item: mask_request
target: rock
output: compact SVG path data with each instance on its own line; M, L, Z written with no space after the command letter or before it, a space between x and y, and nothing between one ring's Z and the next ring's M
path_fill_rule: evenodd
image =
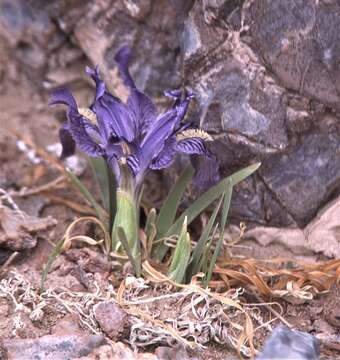
M33 359L40 360L60 360L71 359L77 357L85 356L93 351L97 347L104 343L104 337L100 335L48 335L34 339L4 339L2 342L2 346L8 353L10 360L29 360Z
M9 207L0 205L0 222L1 226L0 231L0 246L14 251L20 251L32 248L36 246L37 239L34 235L38 232L56 225L57 221L51 217L41 218L29 216L23 212L10 209Z
M158 347L155 351L155 355L156 355L158 359L167 360L190 360L190 357L189 357L185 348L181 347L171 347L173 348L167 347Z
M293 228L288 228L268 227L258 226L247 231L244 235L243 239L255 239L263 246L267 246L272 243L278 243L286 247L296 255L305 255L316 253L321 253L329 257L340 258L340 233L338 229L339 224L340 204L340 196L319 211L314 220L303 229Z
M298 225L303 226L314 217L318 209L330 195L334 192L340 178L340 156L336 153L339 151L340 137L340 128L331 126L326 129L315 129L304 136L287 154L275 155L266 160L260 170L260 174L267 187L274 193L288 213L294 218ZM326 148L323 144L327 144Z
M245 23L249 26L249 33L252 38L251 47L263 57L266 64L286 87L333 107L340 109L340 99L339 95L340 81L339 69L340 51L339 45L340 35L338 30L340 26L340 19L336 15L340 10L340 6L337 1L317 2L310 0L305 1L302 6L293 0L288 0L283 7L280 3L267 0L251 3L245 14L246 19Z
M244 221L273 227L304 228L321 208L339 193L340 181L338 147L340 135L339 123L340 91L339 3L335 0L320 1L308 0L302 5L295 0L288 0L283 3L266 0L256 1L227 1L213 0L197 1L163 0L119 1L113 2L109 0L56 2L5 0L0 5L1 52L5 61L1 64L0 79L4 87L12 82L2 80L8 77L16 82L24 72L41 93L56 86L69 85L78 89L79 95L87 91L89 82L83 71L85 65L99 64L101 73L109 88L123 97L128 95L115 69L114 54L123 43L129 44L135 55L130 69L139 88L156 97L160 97L164 89L186 86L195 90L196 99L191 107L190 118L212 134L215 140L209 147L217 157L224 176L260 159L264 163L260 171L235 189L230 214L232 221Z
M299 331L293 331L284 326L277 326L274 330L270 337L266 342L262 353L256 357L256 360L288 360L292 359L297 360L319 360L319 341L313 336L307 333Z
M86 248L76 249L78 248L71 249L65 254L66 258L71 260L79 265L87 272L94 273L98 272L103 273L107 273L111 270L111 265L107 258L101 253L85 247Z
M124 333L127 323L127 314L120 309L115 303L107 301L103 301L95 305L93 308L95 318L103 331L112 339L116 339Z
M338 329L340 329L340 310L338 307L330 310L326 317L327 321L333 326Z
M118 342L111 345L103 345L96 349L89 355L79 358L73 360L160 360L160 358L150 353L135 353L128 347L120 342Z
M300 18L291 15L291 8L297 7L293 0L281 5L267 1L258 2L230 3L216 1L196 2L185 21L183 37L184 67L185 78L197 94L197 107L193 115L204 129L213 133L215 141L210 146L211 151L217 155L224 176L259 159L263 162L259 173L237 188L234 194L230 215L234 219L275 226L304 227L339 187L340 171L338 151L340 136L338 116L331 120L322 106L311 109L312 100L330 106L336 112L339 106L336 81L339 71L334 72L337 66L334 62L340 55L336 45L339 34L335 30L338 24L331 10L339 8L338 4L332 0L329 7L309 1L306 7L296 8ZM276 75L280 77L280 72L290 72L291 82L278 81L268 69L276 64ZM326 53L332 64L332 79L326 65L318 59ZM317 33L317 26L323 27L317 41L318 49L313 48L311 37ZM301 65L304 79L291 69ZM327 32L326 19L335 27ZM286 28L291 28L292 34L287 36ZM237 23L238 13L242 19L241 24ZM308 58L312 62L308 66L304 63ZM290 90L300 91L299 96ZM286 54L290 59L284 60ZM320 83L314 81L319 77Z

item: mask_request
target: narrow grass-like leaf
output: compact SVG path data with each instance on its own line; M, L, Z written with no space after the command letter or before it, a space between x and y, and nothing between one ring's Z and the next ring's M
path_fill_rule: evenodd
M138 278L139 277L141 276L141 264L140 260L138 256L136 257L132 254L125 231L122 227L118 226L116 229L117 235L134 269L135 274Z
M74 185L78 188L81 193L90 204L93 208L98 218L105 222L106 219L104 210L98 203L89 191L82 183L79 178L68 169L66 169L66 173L68 174L69 178Z
M145 227L145 233L148 240L149 241L153 241L153 240L156 235L156 226L155 224L157 216L156 209L154 208L152 208L149 212L147 216Z
M187 220L185 217L182 227L171 262L169 269L168 274L171 279L177 283L181 283L185 280L185 276L190 257L191 247L190 240L190 236L187 230Z
M173 223L182 197L188 184L189 184L192 179L194 172L193 166L189 165L184 171L178 179L171 190L169 194L165 200L160 210L159 215L157 219L156 225L157 229L157 239L163 238Z
M245 168L224 179L204 193L199 198L195 200L193 204L187 209L181 215L170 228L165 236L170 236L174 234L178 234L180 230L182 224L185 217L187 217L188 225L204 210L225 192L226 187L229 182L234 186L257 170L261 163L256 163Z
M199 265L199 271L205 273L203 274L207 274L208 268L208 262L211 251L210 252L212 245L213 241L215 238L216 234L219 224L217 223L214 228L211 236L203 251L203 252Z
M41 292L44 291L44 284L46 280L48 274L51 268L53 263L57 257L61 252L65 241L65 237L62 238L62 239L58 241L54 248L52 252L49 256L47 261L43 269L41 277L41 281L40 290Z
M110 203L109 198L110 200L109 191L109 182L108 169L106 161L101 157L89 157L88 160L91 166L92 170L97 182L101 192L101 196L102 202L108 212L109 212L110 208Z
M211 234L211 231L215 223L216 218L222 202L222 197L214 209L214 210L209 220L200 237L192 254L190 264L188 268L187 275L187 281L190 281L191 277L200 271L200 261L202 257L204 249L208 241Z
M209 269L205 279L205 285L207 286L209 282L211 279L212 274L216 261L221 249L224 237L224 232L227 220L228 213L230 208L231 199L233 187L231 179L228 179L227 186L224 195L222 211L221 218L219 234L219 237L214 253L210 262Z

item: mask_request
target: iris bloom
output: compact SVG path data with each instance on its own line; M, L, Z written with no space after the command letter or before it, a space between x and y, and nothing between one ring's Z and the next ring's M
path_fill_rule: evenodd
M87 68L86 71L96 84L96 92L93 102L89 108L79 108L72 94L66 89L56 90L52 95L51 104L64 104L68 106L67 120L59 131L60 139L63 149L62 158L74 154L76 146L83 152L92 157L104 157L114 173L119 187L134 192L138 191L145 175L149 169L159 170L170 166L177 152L182 153L204 155L211 159L204 142L211 140L210 136L201 130L195 128L189 123L183 123L190 101L194 97L190 91L183 94L180 90L168 91L164 94L174 99L173 107L161 114L157 114L157 110L151 99L137 88L130 74L128 66L131 57L131 53L128 47L124 46L117 53L115 59L118 65L119 73L125 85L129 90L129 96L126 103L110 93L101 79L97 66L95 70ZM210 170L208 176L216 177L216 170Z
M131 55L129 48L124 46L118 52L115 58L121 78L130 92L126 104L110 93L107 89L99 74L98 67L94 70L87 67L86 72L95 81L96 89L94 100L88 109L78 107L75 99L67 89L56 90L52 95L51 104L63 104L68 106L67 120L59 131L60 139L63 148L62 157L73 155L76 147L91 157L103 157L115 176L118 189L115 195L117 208L112 226L112 249L120 251L122 238L121 230L124 230L126 243L134 259L140 259L138 235L138 212L141 186L146 173L151 169L162 169L171 165L177 153L205 155L205 166L198 171L199 179L201 184L208 180L216 182L218 175L213 157L208 153L205 142L212 139L208 134L183 121L193 94L189 92L182 93L178 90L165 92L165 95L173 98L173 107L159 115L155 106L151 99L137 88L130 74L128 67Z

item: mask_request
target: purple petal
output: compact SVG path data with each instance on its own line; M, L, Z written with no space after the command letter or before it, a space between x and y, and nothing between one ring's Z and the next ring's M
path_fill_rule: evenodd
M128 99L127 106L132 120L137 128L137 132L141 135L145 133L149 126L156 121L157 111L156 107L152 101L148 96L141 92L135 89L132 89Z
M177 151L176 150L177 144L175 136L171 136L170 138L166 140L163 150L160 153L156 159L149 167L154 170L158 170L169 167L173 162Z
M132 53L130 49L127 45L123 45L118 51L115 56L115 61L117 62L120 75L123 81L126 86L132 89L136 88L135 84L130 74L129 69L129 65L132 55Z
M86 67L86 73L92 78L96 85L96 93L95 100L97 100L102 96L103 96L106 90L105 84L101 79L99 73L99 69L98 64L94 70L89 67Z
M122 138L129 142L133 141L135 137L135 125L131 118L126 106L122 102L118 101L115 97L110 94L106 92L103 96L94 103L93 108L97 116L99 127L102 134L107 141L112 135L121 138Z
M189 138L178 141L177 146L177 150L184 153L189 154L206 155L207 151L205 143L203 139L196 137L192 137L194 138Z
M100 145L95 142L90 136L87 131L91 125L86 119L79 114L76 102L74 98L68 89L58 89L52 95L50 104L64 104L68 106L67 115L68 123L63 125L63 126L60 130L60 139L63 146L63 152L62 156L67 156L74 153L74 143L84 152L90 156L100 156L102 152ZM70 140L72 136L73 142Z
M111 142L107 144L105 150L106 155L110 157L114 156L118 159L119 159L124 156L123 150L121 145L119 144L115 144Z
M59 131L59 136L62 147L62 153L60 157L61 159L65 159L67 157L74 155L76 146L75 142L72 137L68 129L68 124L66 121L62 126Z
M171 110L162 115L152 126L149 130L142 142L141 146L141 150L139 156L141 171L145 171L147 167L151 164L153 160L157 158L164 147L167 139L174 133L174 129L176 124L176 119L177 113L175 109L171 109Z
M216 184L220 180L219 165L215 156L210 154L203 159L201 163L198 167L194 180L194 184L199 190L204 190Z
M75 100L73 96L68 89L64 88L60 88L52 92L51 97L49 104L49 105L62 104L69 106L70 108L77 109L77 105Z
M121 138L121 137L129 141L133 140L135 133L135 128L134 124L130 118L130 116L126 107L118 98L109 93L106 89L105 84L101 79L99 74L98 65L95 70L91 69L87 67L86 70L87 74L90 75L96 84L96 94L94 103L91 107L96 114L100 132L105 142L108 142L112 135Z
M68 112L69 124L69 131L76 144L80 150L90 156L94 157L103 156L103 151L100 145L93 140L89 135L86 129L89 123L79 113L75 112Z
M137 175L140 171L140 164L139 157L135 154L133 155L128 156L127 161L127 163L131 171L134 176L138 176Z

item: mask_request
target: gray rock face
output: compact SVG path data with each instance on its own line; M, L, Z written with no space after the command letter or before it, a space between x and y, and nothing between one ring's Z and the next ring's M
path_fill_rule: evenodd
M340 11L339 5L334 1L329 1L327 6L313 2L301 2L241 1L229 2L205 1L195 3L186 20L183 38L184 64L185 78L198 95L196 115L204 129L215 134L215 141L210 148L217 156L225 175L246 164L259 159L263 164L257 175L240 185L234 195L231 213L234 218L278 226L303 226L312 219L318 209L340 188L340 148L339 103L337 81L340 54L337 49L340 25L331 11Z
M192 1L142 0L137 2L128 0L81 1L77 0L48 2L36 0L26 2L3 0L0 4L0 40L6 50L8 63L16 62L20 70L29 76L44 94L48 88L82 81L82 86L87 86L83 71L85 64L99 64L103 75L112 90L124 96L124 90L115 70L113 55L124 42L128 44L136 51L131 70L139 87L153 96L161 96L163 90L185 85L193 89L198 96L191 109L191 117L215 138L210 150L217 155L224 176L255 161L262 161L261 171L238 186L233 196L231 215L236 220L244 220L271 226L301 227L310 221L321 207L340 191L340 31L339 2L335 0L321 1L288 0L284 2L264 0L212 0Z

